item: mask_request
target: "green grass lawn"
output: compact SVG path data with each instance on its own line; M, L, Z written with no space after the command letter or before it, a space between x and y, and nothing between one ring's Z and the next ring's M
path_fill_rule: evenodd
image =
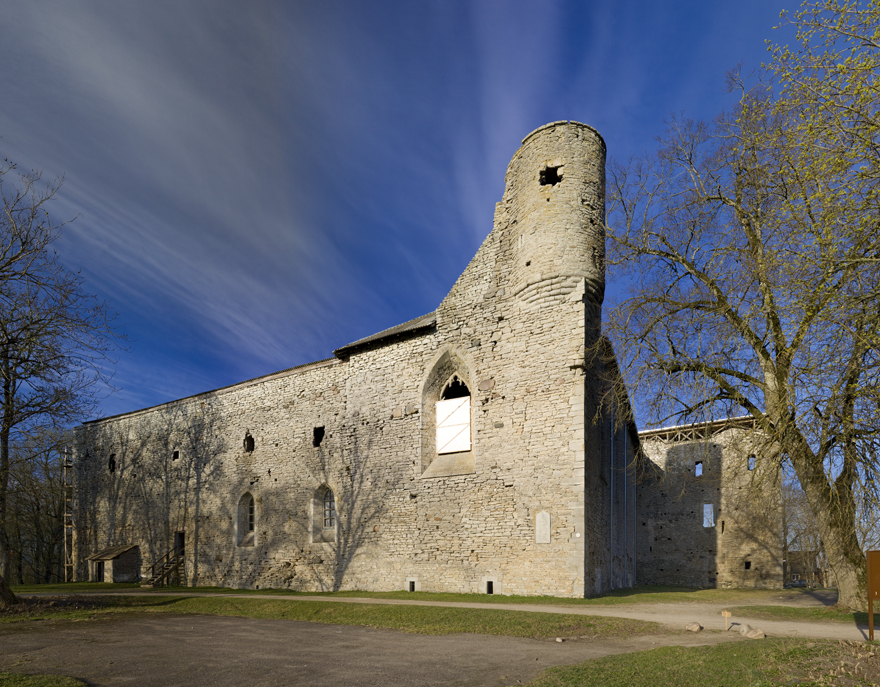
M592 638L612 638L663 632L657 623L614 618L487 609L476 609L424 606L378 605L305 601L290 603L279 600L213 597L170 597L150 594L131 597L104 597L98 607L76 608L67 606L55 608L41 608L33 614L18 614L0 618L2 624L40 620L88 620L104 618L123 613L158 613L207 614L265 619L281 619L333 624L357 625L398 630L414 633L438 635L460 633L473 633L535 638L571 637Z
M840 622L850 624L867 624L869 615L865 612L852 612L840 611L832 607L816 607L806 608L782 606L770 606L754 605L732 607L728 609L734 617L738 616L758 619L803 621L814 622ZM880 625L880 613L874 621Z
M530 687L570 687L592 685L604 687L656 687L664 685L679 687L767 687L781 685L880 685L880 647L867 645L859 642L819 642L794 639L757 640L698 647L665 647L648 651L610 656L545 671Z
M583 605L605 605L655 603L732 603L759 598L770 600L796 600L810 595L810 590L792 589L776 590L722 589L700 589L665 586L644 586L613 591L605 595L591 598L565 598L545 596L524 596L393 591L389 592L346 591L338 592L296 592L288 590L270 589L248 590L205 586L201 587L169 587L142 591L160 594L171 591L197 592L233 594L329 596L344 598L402 599L432 601L520 604ZM87 583L11 586L15 593L70 593L81 594L98 591L122 591L140 587L134 584Z

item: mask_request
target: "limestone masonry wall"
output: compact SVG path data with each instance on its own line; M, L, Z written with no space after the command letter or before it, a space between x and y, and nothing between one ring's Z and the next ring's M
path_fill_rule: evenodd
M637 489L638 511L636 522L638 559L636 576L639 584L667 584L701 587L734 587L781 588L783 551L781 506L778 475L771 466L773 462L749 459L761 450L761 444L747 420L732 420L715 423L643 432L640 437L643 450L649 461Z
M301 589L422 590L584 596L635 582L635 485L630 468L635 454L630 429L617 428L602 401L604 372L585 355L600 335L604 277L604 143L596 131L583 124L556 121L530 133L512 159L491 233L434 314L337 350L336 357L153 408L84 424L77 437L77 554L80 561L98 549L116 544L138 544L145 568L171 548L176 532L185 539L186 577L190 584ZM437 405L460 382L470 391L469 416L470 449L440 453Z

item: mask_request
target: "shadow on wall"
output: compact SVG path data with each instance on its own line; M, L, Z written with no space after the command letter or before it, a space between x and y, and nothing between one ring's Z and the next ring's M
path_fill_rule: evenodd
M658 461L666 467L647 460L639 484L639 554L637 578L639 584L662 584L698 587L768 587L782 581L777 569L781 561L780 526L772 476L749 467L754 462L712 441L692 441L669 447Z
M336 497L337 501L337 522L336 541L328 545L333 563L333 574L331 580L322 575L316 566L312 571L321 589L336 591L343 586L348 571L359 550L369 542L378 539L378 524L387 507L384 485L374 483L372 476L371 446L374 440L373 433L369 433L369 440L365 443L354 427L348 430L350 435L345 443L350 447L345 456L344 465L339 472L341 479L337 481ZM331 474L329 455L323 450L320 454L320 464L325 475ZM355 424L360 418L354 417Z
M336 591L344 587L357 554L380 538L379 522L387 507L385 472L373 469L370 448L375 432L357 432L358 424L370 422L355 414L346 424L333 430L328 428L320 440L310 437L307 445L296 447L292 454L296 474L303 476L299 484L310 494L297 507L298 511L285 522L287 510L280 505L290 501L290 495L280 488L260 489L256 560L238 556L241 567L237 572L227 571L228 576L242 580L253 577L254 570L244 567L255 564L262 569L257 572L262 584L306 590ZM294 552L283 557L284 561L273 561L273 554L281 551ZM332 493L332 501L324 500L328 490ZM365 444L362 437L365 433L372 437Z
M209 404L203 404L196 413L183 414L180 406L158 409L145 418L136 417L136 432L128 423L123 429L110 435L105 425L85 426L83 445L92 447L90 453L84 450L77 466L79 479L78 530L84 538L82 550L94 552L102 545L140 544L145 570L173 547L175 532L185 533L187 569L184 575L194 584L199 578L198 562L203 523L201 499L204 485L216 477L221 468L216 458L225 450L225 441L215 429L215 418Z
M655 483L658 490L653 532L653 544L649 544L649 554L653 553L654 576L665 583L696 587L715 587L718 568L717 518L721 499L722 448L713 442L696 442L671 447L666 453L666 468L662 479Z
M388 507L389 485L405 482L405 475L389 475L386 465L373 467L370 446L394 427L355 414L337 428L327 428L326 435L311 434L284 456L260 456L260 447L232 447L224 437L230 433L228 423L220 423L209 402L197 408L173 406L107 425L100 423L85 426L80 439L79 496L80 560L103 547L122 544L139 544L143 557L143 574L175 545L175 535L185 537L186 567L184 582L289 587L303 589L338 590L346 584L358 553L379 540L379 520ZM323 504L314 502L320 488L327 486L333 491L332 528L323 528ZM243 493L254 496L246 521L254 531L247 541L238 536L243 521L239 506ZM277 461L292 463L293 480L285 480L280 487L270 474Z

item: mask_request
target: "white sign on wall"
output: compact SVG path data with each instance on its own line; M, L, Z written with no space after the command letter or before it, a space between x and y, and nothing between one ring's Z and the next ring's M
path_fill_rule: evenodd
M550 514L545 511L541 511L536 514L536 543L550 543L551 539Z

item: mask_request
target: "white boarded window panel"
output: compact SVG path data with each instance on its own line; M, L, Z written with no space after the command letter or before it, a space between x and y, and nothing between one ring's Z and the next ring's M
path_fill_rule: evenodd
M704 504L703 515L703 527L710 528L715 526L714 517L714 508L713 504Z
M470 426L470 396L460 398L441 400L436 403L437 421L437 454L468 451L471 449Z

